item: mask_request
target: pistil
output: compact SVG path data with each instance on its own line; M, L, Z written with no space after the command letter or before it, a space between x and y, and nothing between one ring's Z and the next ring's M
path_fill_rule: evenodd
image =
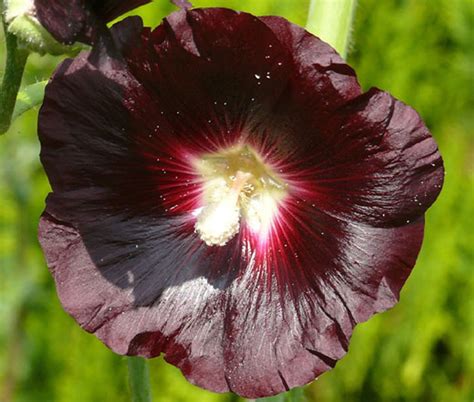
M285 194L285 186L275 178L269 169L247 145L241 148L235 148L204 157L198 164L198 168L204 179L203 206L196 214L195 230L206 244L210 246L222 246L226 244L239 232L243 218L252 232L261 235L267 232L275 215L278 204Z
M239 232L241 213L240 199L241 193L248 180L252 175L249 173L238 171L232 182L232 187L216 190L224 192L219 199L210 203L204 207L197 219L195 227L201 238L207 245L224 245Z

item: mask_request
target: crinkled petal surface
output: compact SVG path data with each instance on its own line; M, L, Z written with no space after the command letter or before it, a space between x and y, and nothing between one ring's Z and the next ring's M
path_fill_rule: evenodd
M363 94L353 71L326 43L279 17L259 17L218 8L177 11L154 30L140 29L136 19L128 19L114 27L113 33L124 60L96 60L87 53L61 64L47 88L39 122L41 158L53 188L40 224L40 240L63 306L85 330L93 333L117 353L153 357L163 352L167 361L179 367L191 382L217 392L231 391L250 398L272 395L309 382L332 367L346 353L353 326L394 305L421 249L425 212L439 194L443 177L443 165L435 143L416 111L377 88ZM288 194L279 210L266 244L257 244L245 226L223 247L208 247L194 231L194 212L199 206L202 181L191 160L237 143L247 143L257 150L288 185Z
M108 22L133 9L150 2L152 0L34 0L37 16L40 22L51 34L57 41L67 44L71 44L77 41L90 42L94 36L95 26L97 23L97 19L104 22Z

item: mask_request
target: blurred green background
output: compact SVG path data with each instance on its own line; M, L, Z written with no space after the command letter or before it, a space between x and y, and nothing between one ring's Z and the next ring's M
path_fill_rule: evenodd
M308 401L326 402L431 401L467 402L474 400L474 276L473 271L474 159L473 129L474 57L473 50L474 2L467 0L360 0L356 16L349 62L356 70L364 89L377 85L419 110L437 140L446 164L446 182L438 202L428 211L425 241L417 265L402 292L401 301L395 308L357 327L348 354L336 367L305 388ZM113 354L92 336L82 331L60 307L51 278L45 265L36 237L38 217L42 211L49 186L38 157L39 145L36 133L37 109L20 117L0 142L0 402L29 402L36 401L67 402L124 402L130 400L125 358ZM240 400L234 396L213 394L190 385L176 368L158 358L150 361L154 400L162 402L227 402ZM274 14L283 16L300 25L305 25L308 2L304 0L194 0L194 6L227 6L261 15ZM32 56L28 62L24 84L30 84L49 77L59 58ZM174 7L165 0L156 0L138 10L147 25L156 26ZM0 61L4 66L3 38L1 38Z

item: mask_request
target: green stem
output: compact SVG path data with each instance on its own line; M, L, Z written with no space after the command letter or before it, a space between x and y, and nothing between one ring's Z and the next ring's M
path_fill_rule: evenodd
M138 357L128 357L129 384L131 389L132 399L133 402L151 402L151 394L149 376L149 372L147 363L145 359Z
M5 71L0 92L0 135L6 132L10 126L11 118L20 86L27 58L29 53L25 50L19 48L16 37L12 34L8 32L5 22L3 21L5 35L6 53L6 60Z
M357 2L357 0L311 0L310 5L306 29L328 43L335 48L342 57L346 58L350 40L351 28Z

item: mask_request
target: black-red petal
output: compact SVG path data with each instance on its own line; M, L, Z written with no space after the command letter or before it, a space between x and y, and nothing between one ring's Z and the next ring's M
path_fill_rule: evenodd
M96 32L99 28L99 24L110 21L133 9L150 2L152 0L45 0L34 0L36 15L39 21L54 38L60 42L66 44L71 44L77 41L89 43L95 39Z

